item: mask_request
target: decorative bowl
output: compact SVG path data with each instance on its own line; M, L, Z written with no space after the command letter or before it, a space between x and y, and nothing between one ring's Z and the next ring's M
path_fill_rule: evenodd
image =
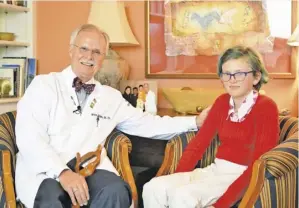
M13 41L15 38L15 34L14 33L4 32L0 32L0 40Z
M176 112L182 113L185 114L197 114L205 108L213 104L217 97L226 92L225 91L224 89L214 89L198 88L194 88L184 87L182 88L163 88L162 91L165 97L170 103Z

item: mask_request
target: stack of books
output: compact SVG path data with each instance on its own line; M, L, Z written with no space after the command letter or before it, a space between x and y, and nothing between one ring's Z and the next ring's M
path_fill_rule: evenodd
M37 62L35 58L19 57L3 57L0 61L0 98L22 97L25 91L30 84L33 79L36 75Z

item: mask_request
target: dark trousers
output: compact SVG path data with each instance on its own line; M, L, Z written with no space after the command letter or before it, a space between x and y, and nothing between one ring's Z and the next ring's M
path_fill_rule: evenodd
M99 208L129 208L131 204L131 191L129 185L125 182L118 176L114 173L104 170L99 169L95 171L92 176L86 177L86 181L88 185L90 197L88 205L82 207ZM60 183L53 179L45 179L41 184L38 190L34 203L34 208L71 208L72 206L71 200L67 192L65 192Z

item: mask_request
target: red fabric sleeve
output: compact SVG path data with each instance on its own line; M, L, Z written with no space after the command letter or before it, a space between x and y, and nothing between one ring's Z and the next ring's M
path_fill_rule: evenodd
M221 115L221 106L223 109L223 103L228 103L228 99L225 99L225 95L222 95L215 101L212 107L209 112L207 117L202 126L196 135L190 142L187 146L183 153L176 170L175 172L183 172L192 171L210 144L213 138L217 133L217 127L219 126L220 120L221 120L219 115Z
M256 139L250 164L244 173L235 181L229 187L222 197L221 196L213 206L216 208L226 208L230 207L240 199L245 192L246 189L249 184L251 176L253 163L263 154L273 148L278 144L279 136L279 120L278 110L276 104L271 100L267 100L267 103L264 103L264 105L260 106L259 111L260 111L259 116L255 118L256 124L255 122L256 130Z

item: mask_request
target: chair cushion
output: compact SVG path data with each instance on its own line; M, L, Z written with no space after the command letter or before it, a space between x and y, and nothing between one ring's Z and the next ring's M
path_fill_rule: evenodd
M131 140L132 146L132 151L129 156L131 166L150 167L160 168L161 165L163 161L164 157L165 148L168 141L166 140L161 140L146 138L128 135L127 135L130 140Z

